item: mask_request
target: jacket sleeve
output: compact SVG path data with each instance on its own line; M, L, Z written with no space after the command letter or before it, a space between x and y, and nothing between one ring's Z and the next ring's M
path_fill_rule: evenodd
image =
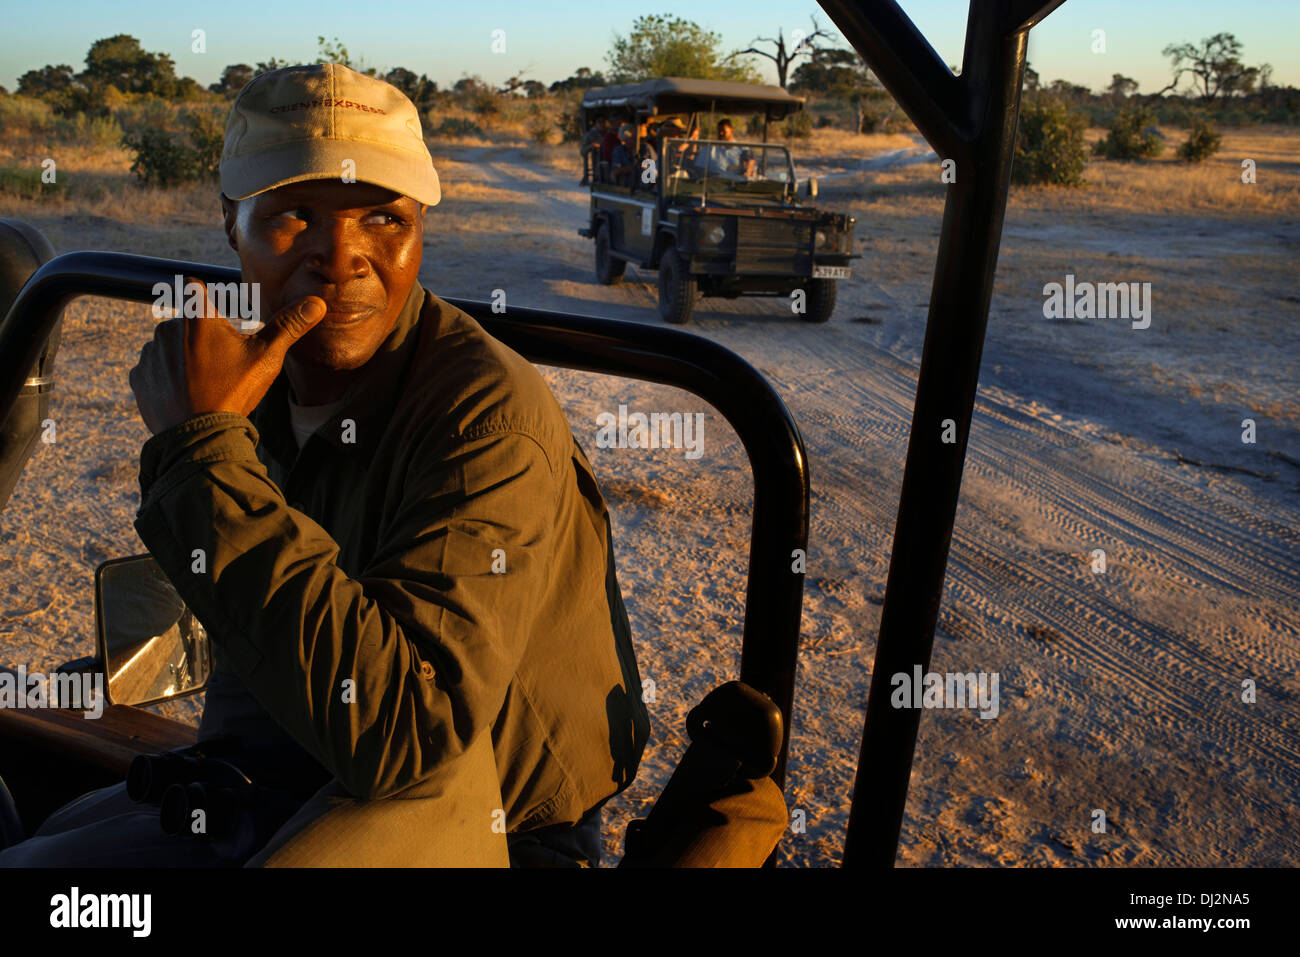
M283 728L360 799L382 798L407 788L465 750L479 734L490 733L525 648L550 562L558 482L543 448L531 436L502 426L458 437L428 435L413 452L402 498L382 531L376 555L360 577L352 579L336 565L340 547L317 522L289 506L255 454L258 432L247 418L231 413L212 413L192 418L148 440L141 452L141 505L135 524L140 537L246 686Z

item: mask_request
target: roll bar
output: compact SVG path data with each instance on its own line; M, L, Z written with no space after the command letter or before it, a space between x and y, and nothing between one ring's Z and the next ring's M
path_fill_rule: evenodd
M956 161L956 180L948 186L907 455L843 862L845 867L894 865L920 718L919 710L890 707L891 675L929 667L958 498L1007 197L1030 28L1064 0L970 0L961 75L955 77L894 0L821 0L821 5L942 158ZM940 439L944 419L956 422L957 443L945 444Z

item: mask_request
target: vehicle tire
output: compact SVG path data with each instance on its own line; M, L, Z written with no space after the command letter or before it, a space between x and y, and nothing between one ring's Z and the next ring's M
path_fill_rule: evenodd
M595 240L595 268L598 281L604 285L612 285L620 283L623 278L626 265L625 261L613 255L610 250L609 233L608 227L602 223L597 229Z
M828 321L835 308L837 296L837 281L832 279L812 279L805 288L806 293L805 311L799 316L803 321L811 323L824 323Z
M697 281L687 272L685 264L675 249L669 249L662 256L659 269L658 286L659 311L662 318L671 324L684 324L690 320L698 290Z

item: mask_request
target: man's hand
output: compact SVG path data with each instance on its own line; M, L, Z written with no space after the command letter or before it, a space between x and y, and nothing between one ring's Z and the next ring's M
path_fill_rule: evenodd
M202 287L207 309L204 317L176 318L158 323L152 342L146 343L128 378L143 420L154 435L197 415L225 411L247 416L256 407L281 370L288 349L324 317L327 308L321 297L307 296L282 308L254 335L241 334L216 312L201 281L190 279Z

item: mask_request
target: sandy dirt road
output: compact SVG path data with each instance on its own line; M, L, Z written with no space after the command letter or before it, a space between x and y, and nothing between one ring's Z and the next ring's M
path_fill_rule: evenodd
M1286 268L1300 239L1295 223L1239 232L1237 252L1254 263L1244 274L1220 248L1191 249L1173 262L1150 237L1119 251L1127 265L1160 278L1188 271L1146 341L1108 320L1063 324L1043 320L1039 286L1061 270L1090 268L1066 234L1046 243L1036 216L1009 219L932 668L1000 675L1000 713L986 721L970 711L928 711L923 717L900 858L903 864L1246 865L1295 863L1298 842L1290 824L1300 791L1300 614L1300 501L1295 399L1294 282ZM782 844L784 864L830 866L840 857L887 568L929 290L937 220L874 220L858 210L862 254L829 325L806 326L779 300L702 301L689 330L737 350L769 378L800 424L812 464L812 520L801 657L787 796L808 822ZM752 492L745 454L721 417L697 399L665 387L557 369L544 370L598 472L614 516L619 566L644 676L655 681L652 740L636 783L607 809L608 851L616 855L627 819L643 814L685 746L684 716L706 691L736 674ZM0 521L0 639L9 662L48 667L86 652L93 623L87 588L98 560L143 551L129 524L138 500L135 468L144 435L125 378L149 326L147 308L83 299L68 309L54 412L67 439L39 451ZM447 154L447 202L429 215L422 282L438 294L488 300L501 288L509 303L656 323L654 276L630 269L622 286L595 284L590 241L578 237L588 198L573 176L530 161L523 150L476 148ZM596 449L596 416L623 404L631 410L705 412L705 454L692 461L679 449ZM1209 300L1234 279L1262 298L1186 319L1187 303ZM84 223L40 222L61 249L103 246ZM142 230L119 248L171 256L169 236ZM1260 419L1260 442L1243 450L1238 422L1244 411ZM1192 397L1185 385L1218 368L1224 386ZM831 184L822 205L856 209L860 198ZM231 262L217 232L194 258ZM201 698L170 706L170 712L193 720ZM1106 812L1107 831L1093 832L1094 810ZM1261 412L1238 400L1243 380ZM1244 680L1255 682L1256 701L1242 702ZM1094 549L1105 551L1106 572L1094 572ZM1155 214L1139 236L1159 235Z

